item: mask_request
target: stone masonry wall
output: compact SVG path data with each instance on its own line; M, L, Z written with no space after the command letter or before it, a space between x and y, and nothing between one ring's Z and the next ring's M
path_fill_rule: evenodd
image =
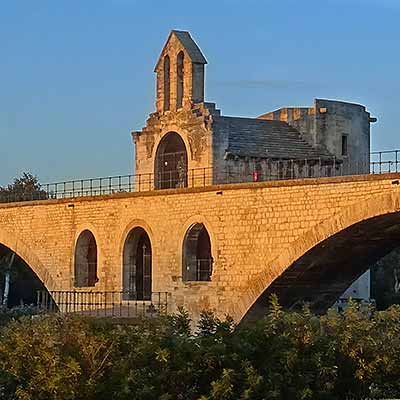
M370 140L370 116L365 107L361 105L338 101L320 99L316 99L313 108L285 108L259 116L260 119L275 120L280 120L286 122L296 128L311 145L325 148L339 159L343 159L348 169L348 172L356 174L369 172ZM348 155L342 156L342 136L347 136L347 145Z
M195 106L191 109L185 109L175 112L170 112L162 114L155 113L150 115L145 128L140 132L134 133L135 151L135 174L143 175L141 178L141 183L146 189L148 179L153 180L153 176L155 169L155 159L158 146L164 136L170 132L175 132L179 134L185 143L188 156L189 186L204 186L204 172L206 175L206 184L210 184L212 180L212 172L211 168L213 163L212 146L212 130L211 125L213 109L208 107L204 102ZM137 178L136 185L138 187L139 183ZM153 188L153 182L149 185Z
M0 242L20 254L50 289L73 289L74 246L79 234L86 229L90 229L96 238L98 249L98 281L95 290L121 290L123 245L130 231L139 225L147 231L151 240L153 257L153 291L167 291L171 293L171 310L177 305L184 305L195 317L203 308L211 308L221 315L227 313L239 320L264 289L294 261L320 241L351 224L370 217L400 210L400 197L399 174L346 177L217 186L203 188L171 190L143 193L123 193L109 196L0 205ZM185 234L191 224L204 223L210 235L214 262L212 282L182 283L182 245Z

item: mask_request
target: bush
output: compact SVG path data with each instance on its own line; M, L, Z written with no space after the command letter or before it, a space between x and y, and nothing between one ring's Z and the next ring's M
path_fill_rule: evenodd
M104 321L86 320L61 315L25 317L10 322L2 328L0 336L0 399L46 399L185 400L338 399L352 398L357 399L395 397L400 395L400 306L394 306L387 311L364 314L351 305L344 313L339 314L332 310L320 317L313 315L306 308L299 312L285 312L272 297L269 311L265 318L251 325L235 326L231 318L221 320L209 312L202 313L197 330L192 332L188 315L183 309L173 316L139 320L136 325L115 325Z
M0 305L0 327L7 325L11 321L16 320L24 316L33 316L39 314L38 308L35 306L26 305L10 308Z

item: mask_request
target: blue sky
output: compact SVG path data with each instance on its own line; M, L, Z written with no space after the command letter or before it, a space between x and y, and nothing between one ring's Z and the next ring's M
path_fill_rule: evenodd
M133 173L133 146L129 132L143 128L148 114L154 110L154 67L161 49L171 29L189 30L208 60L206 91L206 100L215 102L225 115L254 116L284 106L308 106L316 97L338 99L364 104L378 120L372 131L372 145L374 150L400 148L400 131L398 124L400 89L400 0L264 0L169 1L165 0L0 0L0 185L4 185L24 170L37 174L43 183L66 179Z

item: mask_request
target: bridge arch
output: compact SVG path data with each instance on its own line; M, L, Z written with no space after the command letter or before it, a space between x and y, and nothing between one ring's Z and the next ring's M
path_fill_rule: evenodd
M312 309L317 312L323 311L333 304L335 297L339 295L377 260L381 258L400 245L400 193L393 192L374 196L346 208L324 220L293 242L278 256L266 264L262 272L250 282L240 301L234 305L230 311L237 320L260 316L260 312L265 312L265 306L270 293L277 293L283 306L290 307L298 301L304 300L310 303ZM354 265L349 270L329 275L322 275L329 272L327 267L318 273L318 269L324 262L332 266L333 264L323 257L336 256L335 265L340 259L348 266L353 257L363 257L354 261ZM318 281L322 279L323 284L320 290L316 290L314 295L310 293L311 285ZM350 253L345 256L339 257L337 251L338 245ZM326 294L324 298L318 298L318 294L326 290L330 285L330 293ZM364 239L364 244L360 246L356 239ZM285 286L285 280L291 282L291 288L287 289L289 285ZM299 279L300 285L292 284ZM369 240L363 235L370 234ZM373 261L367 262L368 256Z
M44 265L39 258L32 248L25 243L13 232L11 232L0 227L0 244L6 247L12 251L22 259L30 268L36 275L46 288L49 291L58 289L58 287L55 280L49 271Z

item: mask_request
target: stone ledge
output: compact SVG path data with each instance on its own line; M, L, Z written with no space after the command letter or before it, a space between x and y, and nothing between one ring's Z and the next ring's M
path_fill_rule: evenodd
M83 202L120 199L127 198L138 197L167 196L171 195L197 193L219 192L239 190L248 189L250 190L262 188L279 188L301 186L311 186L331 184L351 183L377 181L400 180L400 173L389 173L385 174L369 174L332 177L310 178L287 180L278 180L262 182L251 182L213 185L204 187L156 190L139 192L122 192L104 195L74 197L62 199L37 200L22 202L0 203L0 208L10 208L40 205L63 204L73 204Z

